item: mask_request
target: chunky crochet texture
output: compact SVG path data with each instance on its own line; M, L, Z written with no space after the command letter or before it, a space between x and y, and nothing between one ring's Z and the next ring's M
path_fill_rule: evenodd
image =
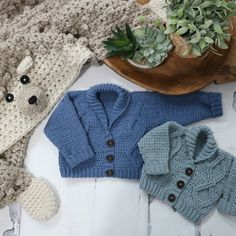
M24 137L4 153L0 155L0 208L5 207L6 205L15 201L20 193L26 190L26 188L30 185L32 176L24 170L23 166L25 153L25 149L27 145L30 136L28 135Z
M154 13L149 10L152 6L144 7L138 5L135 1L118 0L55 0L25 1L12 0L8 1L0 1L1 10L0 25L0 52L2 56L0 63L0 75L1 79L0 90L0 154L25 135L46 116L65 91L73 82L77 78L84 63L91 59L94 63L94 52L98 59L104 59L106 52L102 42L111 34L111 30L118 26L123 26L126 22L134 26L137 24L137 17L141 15L146 15L150 17L154 17ZM36 113L30 116L21 116L18 107L18 97L20 98L22 87L18 80L22 74L27 74L31 79L31 85L39 86L48 97L46 109L40 113ZM15 100L10 104L3 99L7 92L13 93ZM25 58L32 59L27 61L30 64L25 63ZM156 7L156 13L155 18L158 14ZM22 71L22 61L24 65Z
M58 205L58 200L56 196L52 190L48 185L47 183L40 179L37 179L33 178L31 183L27 189L18 196L17 201L21 203L29 214L35 219L40 221L44 221L48 220L53 216L55 215L58 209L59 203Z
M152 92L134 92L130 93L124 89L112 84L102 84L92 87L88 91L71 92L67 93L51 116L45 128L45 133L50 140L54 143L59 150L59 164L62 177L113 177L139 179L142 165L142 160L138 150L137 143L147 131L167 121L172 120L177 121L185 125L207 118L221 116L222 114L221 99L221 94L217 93L208 93L200 92L182 96L167 96Z
M91 53L86 49L81 46L79 42L74 45L64 45L63 50L51 49L48 53L42 54L38 54L33 59L33 64L28 71L24 71L30 79L30 83L25 85L20 82L21 74L11 72L12 78L7 79L5 85L7 92L12 94L14 98L13 102L8 102L4 99L0 101L0 153L4 151L29 132L45 117L65 91L78 76L82 65L91 57ZM24 104L21 98L25 99L25 107L30 107L28 100L30 96L37 95L35 89L41 89L46 98L37 101L43 101L44 105L43 109L38 111L23 113L22 103ZM27 95L27 91L32 90L31 95ZM8 49L6 48L3 53L3 55L7 53ZM3 76L10 75L7 71ZM81 58L78 57L79 54L84 56ZM38 106L35 104L30 106L32 107ZM33 90L30 88L33 86Z
M144 162L140 184L140 188L155 197L164 201L189 220L198 223L202 220L216 204L219 211L225 214L236 216L236 163L234 157L230 154L218 148L211 130L205 126L196 127L188 129L174 122L168 122L152 130L143 137L138 144Z
M31 133L25 136L10 148L2 154L0 156L0 209L11 203L16 201L20 203L24 206L26 211L36 220L47 220L51 217L57 212L59 204L57 198L55 194L52 190L46 183L41 180L35 178L29 173L25 170L24 165L25 150L27 146Z
M110 35L112 29L117 25L121 26L127 23L134 25L138 15L147 15L151 12L145 7L138 6L134 1L118 0L105 0L101 1L95 0L10 0L8 1L0 0L0 51L1 55L0 66L0 153L8 152L12 152L14 144L24 143L24 138L50 111L64 93L79 75L82 66L89 61L94 65L95 57L102 60L106 53L102 43L105 38ZM3 163L0 167L4 176L0 196L1 206L15 200L17 195L23 192L29 184L30 179L23 169L12 170L12 167ZM23 85L20 81L23 75L27 75L31 83ZM29 105L29 99L35 95L38 101ZM22 164L25 156L25 151L20 153L19 158ZM18 177L23 180L21 185L15 182ZM10 102L6 102L7 93L10 94ZM26 143L24 149L26 149Z

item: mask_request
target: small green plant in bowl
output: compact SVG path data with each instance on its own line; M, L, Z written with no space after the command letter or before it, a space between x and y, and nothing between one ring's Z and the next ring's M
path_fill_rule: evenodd
M167 10L167 20L165 33L171 36L177 54L183 57L196 57L201 56L210 50L217 54L217 50L213 47L216 46L221 49L228 49L227 41L229 41L231 37L230 30L231 26L230 17L236 15L236 4L234 1L216 0L166 0L168 9Z
M147 21L145 17L140 17L140 25L132 29L127 23L124 30L118 27L117 26L116 31L112 31L113 37L107 39L104 43L105 48L108 50L108 56L119 56L128 61L135 66L142 68L150 68L155 67L161 64L165 59L168 55L168 53L172 47L171 41L169 35L164 34L165 28L159 21L155 21L155 23L151 23Z

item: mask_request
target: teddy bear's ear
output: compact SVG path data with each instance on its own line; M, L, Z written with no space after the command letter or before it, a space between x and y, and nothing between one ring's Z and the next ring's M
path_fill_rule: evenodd
M30 68L31 68L33 64L33 60L31 56L26 56L20 63L17 68L17 74L20 75L26 74Z

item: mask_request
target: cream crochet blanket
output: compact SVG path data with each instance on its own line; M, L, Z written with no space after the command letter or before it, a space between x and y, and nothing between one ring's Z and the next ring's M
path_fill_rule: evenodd
M23 167L27 141L30 136L29 132L49 113L55 104L77 78L83 65L87 62L94 64L95 59L101 60L105 57L106 53L102 43L116 26L122 26L126 23L136 26L137 22L137 17L141 15L153 15L149 8L153 7L163 20L166 16L163 10L157 11L163 2L159 0L152 1L148 6L142 7L130 0L11 0L0 0L0 52L1 56L0 65L0 154L0 208L16 200L21 201L32 216L37 219L48 219L57 211L56 199L49 188L44 191L35 188L45 189L45 184L37 182ZM38 99L36 104L28 104L29 99L34 95ZM30 81L26 84L20 82L23 75L27 75ZM36 214L40 198L42 212ZM14 99L6 101L9 96ZM39 196L40 191L44 196ZM18 155L15 155L17 149Z

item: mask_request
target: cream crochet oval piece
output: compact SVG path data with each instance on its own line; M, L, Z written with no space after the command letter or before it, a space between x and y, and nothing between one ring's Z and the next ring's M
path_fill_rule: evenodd
M40 221L44 221L48 220L54 216L57 212L59 207L59 202L55 194L52 190L48 185L47 183L40 179L33 178L31 183L27 189L19 195L18 199L17 200L24 208L31 217L35 219Z

